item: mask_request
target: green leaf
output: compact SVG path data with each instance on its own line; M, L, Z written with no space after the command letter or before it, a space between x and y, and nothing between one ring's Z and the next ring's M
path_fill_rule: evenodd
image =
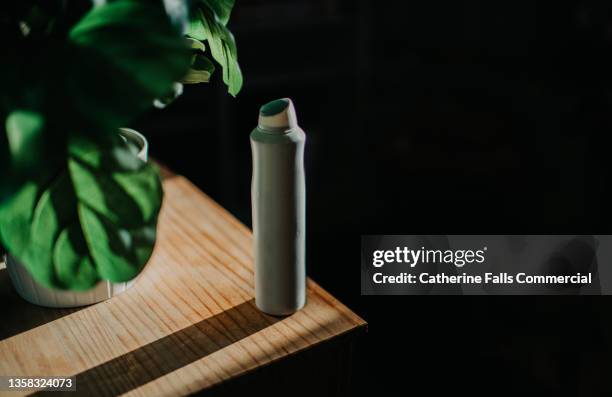
M231 15L231 12L234 6L234 0L201 0L205 5L214 12L218 19L223 25L227 25Z
M79 50L69 50L73 63L71 64L62 59L62 65L74 65L68 78L71 96L75 99L79 114L85 114L98 125L102 124L108 129L114 129L127 123L144 110L151 107L155 98L161 97L170 91L173 83L185 75L190 63L190 50L181 35L171 24L162 6L140 1L118 0L95 7L80 20L69 32L69 39Z
M5 247L16 256L21 256L26 249L29 241L30 225L32 221L33 211L36 205L39 194L39 187L37 183L33 181L29 181L21 186L16 192L3 200L0 204L0 236Z
M47 124L46 118L39 112L29 110L17 109L8 114L4 126L0 125L0 202L15 193L24 183L33 178L47 177L58 167L65 145L64 134L60 132L53 134L46 132Z
M0 237L7 250L29 269L32 275L41 283L49 287L81 290L89 288L101 279L117 282L130 280L138 274L151 255L155 240L155 229L163 195L160 178L152 165L141 162L137 168L124 156L135 156L125 142L115 139L106 143L81 138L71 139L66 163L52 178L40 179L27 183L11 198L0 204Z
M123 140L115 142L111 145L112 149L99 150L99 145L89 138L85 136L73 136L69 148L70 154L75 158L92 168L101 170L109 173L116 169L120 169L126 171L138 171L142 169L145 163L137 156L138 150L133 148L132 145L122 145L117 143L125 142Z
M188 37L186 39L187 44L191 49L196 51L199 52L205 52L206 47L205 46L201 41Z
M194 60L191 68L185 76L181 80L182 83L189 84L193 84L205 82L209 82L210 77L215 70L214 64L206 57L202 55L198 54L194 56Z
M19 235L25 236L25 240L18 243L22 248L21 253L15 246L15 236L7 234L2 227L2 239L8 251L19 259L35 278L44 285L62 287L57 278L52 258L55 243L65 226L74 222L72 209L76 202L73 195L69 194L71 187L69 175L61 172L57 178L51 180L49 185L45 190L36 189L36 200L25 218L20 220L25 230L20 231ZM9 221L16 216L11 213L1 213L2 223Z
M104 279L116 282L127 281L135 277L152 254L155 237L155 224L144 225L140 228L130 229L117 227L102 216L85 205L79 204L79 216L88 245L100 276Z
M38 159L41 158L44 147L42 132L44 125L44 118L40 113L23 110L16 110L9 114L6 120L6 130L8 143L10 150L10 157L12 162L12 166L18 169L26 169L38 165Z
M99 281L99 276L88 254L88 248L86 242L84 241L78 225L72 225L62 231L55 245L53 260L58 280L63 285L68 285L74 290L86 290Z
M204 6L195 10L195 14L191 19L188 35L193 38L200 40L207 40L210 51L214 59L222 66L223 72L223 81L228 87L228 91L231 95L236 96L242 87L243 81L242 73L238 64L237 57L237 50L234 38L232 34L226 27L221 18L215 13L214 9L204 3Z
M202 41L207 39L206 32L200 17L201 12L198 8L193 11L194 16L190 18L187 34L188 38L192 38L193 39Z

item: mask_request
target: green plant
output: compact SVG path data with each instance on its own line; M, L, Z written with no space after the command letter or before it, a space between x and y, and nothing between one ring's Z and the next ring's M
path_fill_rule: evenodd
M215 68L208 54L219 64L230 93L235 96L242 86L242 76L237 62L235 41L226 26L235 0L135 0L95 1L95 6L86 1L30 0L11 6L0 17L0 40L4 52L0 72L0 129L0 240L5 249L27 267L37 281L52 288L86 290L102 279L117 282L129 280L138 274L151 255L156 237L156 225L163 194L156 166L138 159L134 149L119 137L118 130L155 103L162 107L180 92L180 82L193 83L207 82Z

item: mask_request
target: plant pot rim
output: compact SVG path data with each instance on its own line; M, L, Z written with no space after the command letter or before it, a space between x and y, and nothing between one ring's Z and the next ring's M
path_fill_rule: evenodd
M136 146L138 150L137 154L139 158L146 162L148 159L148 142L145 136L141 133L133 129L129 128L119 128L119 133L122 138Z

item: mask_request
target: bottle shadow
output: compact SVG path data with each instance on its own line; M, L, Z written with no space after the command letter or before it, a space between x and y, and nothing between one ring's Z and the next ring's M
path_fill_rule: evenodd
M113 396L125 393L176 370L237 342L270 326L284 318L264 314L255 307L254 298L230 309L200 321L194 324L148 344L77 374L75 380L78 395L97 396ZM38 395L42 393L54 395L53 391L41 390L32 395Z

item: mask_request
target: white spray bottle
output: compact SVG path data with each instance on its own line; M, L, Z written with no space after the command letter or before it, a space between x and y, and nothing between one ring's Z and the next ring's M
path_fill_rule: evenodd
M288 315L302 308L306 301L305 242L305 184L304 161L305 132L297 125L295 110L292 101L286 98L273 101L263 106L260 110L258 125L250 135L253 159L252 204L255 268L255 282L256 306L264 312L274 315Z

